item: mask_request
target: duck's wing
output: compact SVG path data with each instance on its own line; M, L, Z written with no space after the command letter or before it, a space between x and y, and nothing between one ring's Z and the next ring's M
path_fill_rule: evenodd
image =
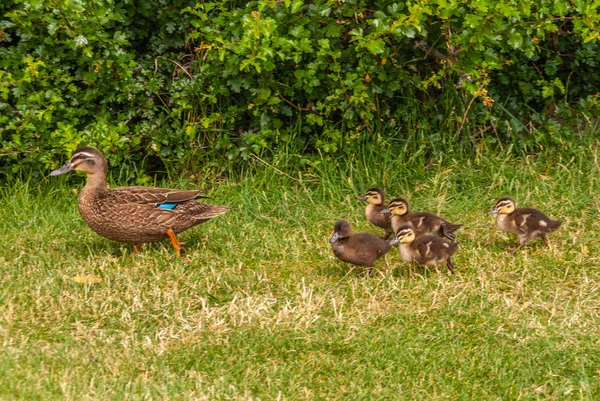
M158 188L138 186L124 187L118 188L108 191L108 195L113 202L121 204L145 204L150 205L173 204L178 204L203 197L202 194L206 192L202 190L176 190L164 188Z

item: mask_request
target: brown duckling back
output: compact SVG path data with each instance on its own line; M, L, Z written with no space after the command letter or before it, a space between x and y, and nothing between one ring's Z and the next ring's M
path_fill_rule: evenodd
M387 208L382 211L383 214L391 213L392 217L390 221L395 234L402 225L410 225L415 232L416 236L432 234L447 238L453 241L456 239L454 232L463 226L460 224L453 224L438 216L427 212L411 212L408 201L406 199L398 197L391 200Z
M335 225L333 234L330 241L335 256L342 261L356 265L370 268L374 266L376 260L387 253L391 249L391 245L386 241L367 233L353 233L349 222L345 220L339 220Z
M519 238L520 244L512 253L514 253L529 242L537 238L542 238L548 246L546 235L556 231L562 224L562 220L552 220L542 212L533 208L517 208L516 203L511 197L503 197L497 201L495 207L490 210L488 214L497 214L496 225L500 231L507 232L514 234Z
M458 243L454 242L449 242L435 235L426 235L417 237L413 228L409 225L402 225L398 230L395 237L389 244L393 245L400 242L400 247L399 251L402 258L406 261L413 261L421 265L435 265L446 262L448 268L454 275L454 268L450 258L455 253L458 248Z

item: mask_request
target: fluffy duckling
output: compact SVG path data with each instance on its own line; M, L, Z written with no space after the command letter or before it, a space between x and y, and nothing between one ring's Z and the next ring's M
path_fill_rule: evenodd
M390 242L390 246L400 242L399 252L404 261L410 262L414 261L420 265L436 265L445 261L448 268L453 275L455 273L454 268L450 258L456 251L459 244L455 242L451 243L433 235L428 235L417 237L414 229L409 225L402 225L399 228L394 239Z
M408 225L412 227L416 236L431 234L435 234L441 237L446 237L452 241L456 241L455 231L463 226L460 224L453 224L434 214L426 212L411 212L408 201L403 198L393 198L390 202L388 207L382 210L381 213L386 215L391 213L391 226L395 233L402 225Z
M532 240L541 237L549 247L549 244L546 235L555 231L561 226L562 220L552 220L539 210L531 208L517 208L514 200L509 197L503 197L498 200L494 208L489 211L489 214L497 214L496 225L500 231L507 232L517 235L520 241L520 245L516 249L511 252L511 255L515 253L525 245Z
M330 240L333 252L338 259L355 265L367 267L369 272L374 265L376 260L387 253L391 249L391 245L386 241L367 233L353 233L349 222L345 220L340 220L335 223L334 232Z
M376 226L382 228L385 232L384 239L388 239L394 232L392 228L390 216L380 213L388 207L384 203L384 191L379 188L370 188L364 196L357 197L361 201L366 201L369 203L366 208L366 216L369 222L370 222Z

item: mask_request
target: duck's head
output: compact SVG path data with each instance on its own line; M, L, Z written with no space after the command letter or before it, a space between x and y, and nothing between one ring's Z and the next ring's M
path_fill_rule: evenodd
M350 224L347 220L340 220L335 223L334 230L332 237L330 239L330 243L334 243L341 239L347 238L352 234L352 230Z
M402 243L410 243L414 241L415 237L415 233L413 229L408 225L404 225L400 227L399 227L396 232L396 236L391 240L390 245L393 245L399 242Z
M409 208L408 201L403 198L392 198L387 208L381 211L382 214L390 213L394 215L403 215L409 212Z
M101 152L94 148L90 147L81 147L76 150L68 162L60 168L51 172L49 176L55 176L75 171L79 171L91 175L98 173L106 173L108 169L108 164Z
M358 197L358 200L365 201L367 201L372 204L379 205L380 205L384 203L384 192L382 189L378 188L371 188L366 192L367 193L363 196Z
M509 214L513 212L516 208L516 203L512 198L508 197L504 197L499 199L496 203L495 207L488 212L490 214Z

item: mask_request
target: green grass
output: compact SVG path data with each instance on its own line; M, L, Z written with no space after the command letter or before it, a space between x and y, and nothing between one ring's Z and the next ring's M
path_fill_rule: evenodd
M255 160L243 175L212 184L211 177L164 185L212 188L210 202L232 206L231 213L179 235L187 244L187 256L178 260L168 242L146 245L133 257L129 256L132 246L106 240L93 233L78 216L74 188L80 188L84 177L50 179L38 184L16 182L0 190L0 343L0 399L115 399L361 399L588 400L600 398L600 271L598 263L600 232L600 143L594 142L524 157L515 156L510 148L497 152L479 149L471 158L448 155L422 163L409 155L357 158L348 163L325 162L301 178L290 178ZM419 269L403 263L395 250L380 261L369 278L334 258L327 240L337 219L346 217L357 231L378 232L364 220L364 206L356 197L375 184L386 188L389 194L408 197L414 209L438 213L466 227L457 233L461 248L453 259L457 274L451 277L445 269ZM498 197L511 195L523 206L536 206L565 224L550 237L551 248L536 240L513 258L508 254L517 244L516 238L496 231L493 218L486 214ZM78 275L99 275L103 282L93 285L80 285L71 280Z

